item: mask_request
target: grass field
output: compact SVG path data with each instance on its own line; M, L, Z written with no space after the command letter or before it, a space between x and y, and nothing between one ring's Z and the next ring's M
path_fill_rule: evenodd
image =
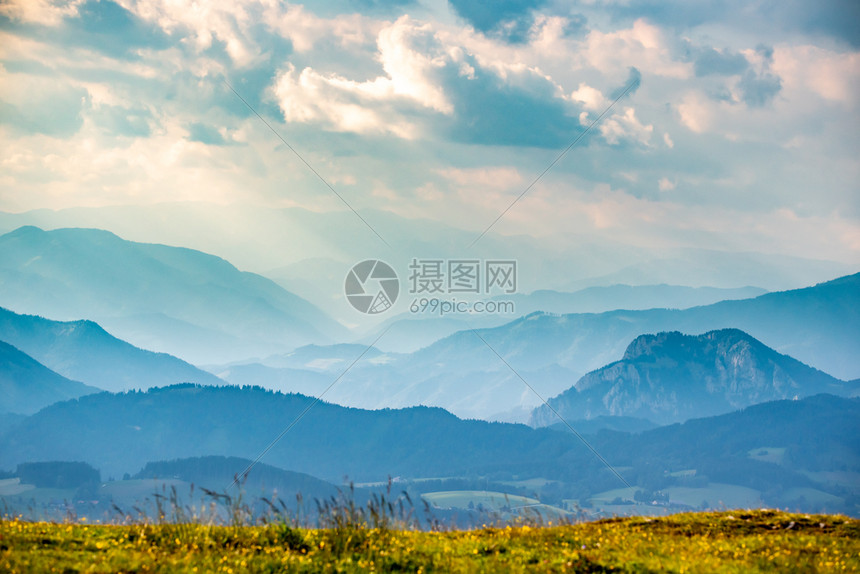
M447 491L433 492L422 494L422 498L435 508L440 508L458 510L479 509L489 515L505 521L513 520L517 517L536 520L544 522L553 521L557 523L563 519L572 518L572 514L560 508L544 504L534 498L491 491L462 491Z
M764 462L771 462L777 464L782 464L785 456L786 448L782 447L761 447L749 450L748 452L748 457Z
M669 571L689 572L860 572L860 521L838 516L815 516L766 511L679 514L661 518L624 518L564 526L487 528L469 531L425 532L344 524L329 529L298 529L283 525L253 526L212 526L189 524L141 525L103 525L32 523L16 520L0 521L0 572L354 572L377 571L437 572L600 572L614 570L629 572Z
M432 505L444 508L452 508L467 509L469 505L476 506L480 505L489 510L498 511L506 507L515 508L532 506L540 504L539 500L532 498L492 491L446 491L426 493L421 496Z

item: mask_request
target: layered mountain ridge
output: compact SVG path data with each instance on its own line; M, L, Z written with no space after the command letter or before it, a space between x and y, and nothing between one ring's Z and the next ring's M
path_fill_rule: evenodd
M628 347L621 360L586 374L571 388L533 411L530 421L535 426L553 425L558 421L553 409L563 417L573 419L591 419L600 416L623 416L644 418L659 424L669 424L689 419L726 413L759 403L826 393L848 396L857 392L858 385L842 381L777 352L739 329L722 329L695 336L672 332L638 336Z
M26 225L0 237L0 284L3 288L0 305L20 313L36 314L63 320L87 319L97 322L107 330L137 346L168 353L198 364L277 353L308 342L326 343L346 335L346 330L315 306L260 275L240 271L222 258L191 249L127 241L107 231L95 229L59 229L48 231Z
M33 414L42 408L59 401L71 399L101 391L102 390L67 378L51 370L10 344L0 341L0 415L6 416L10 413L25 415Z

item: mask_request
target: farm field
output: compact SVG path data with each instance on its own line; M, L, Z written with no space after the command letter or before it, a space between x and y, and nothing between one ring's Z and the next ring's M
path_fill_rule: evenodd
M715 483L710 483L705 487L669 487L664 489L672 503L681 504L695 508L700 507L703 503L708 501L716 507L723 508L735 508L742 507L746 508L762 506L760 491L737 485ZM589 500L596 506L602 507L610 506L612 501L617 498L632 501L636 488L619 488L596 494Z
M8 520L0 521L0 570L11 572L51 571L62 572L348 572L383 571L442 572L556 572L573 571L594 572L616 569L629 572L663 570L683 572L855 572L860 570L860 521L840 516L790 514L772 510L682 514L658 518L620 518L570 525L540 527L521 526L460 531L427 532L369 527L346 523L327 529L298 529L286 525L248 526L210 526L194 524L133 525L98 525L31 522Z
M574 517L571 513L561 508L541 503L538 499L534 498L491 491L479 491L459 490L424 493L420 496L434 508L441 508L451 510L477 510L507 522L518 517L522 519L538 521L542 523L553 522L558 523L563 520L569 520Z

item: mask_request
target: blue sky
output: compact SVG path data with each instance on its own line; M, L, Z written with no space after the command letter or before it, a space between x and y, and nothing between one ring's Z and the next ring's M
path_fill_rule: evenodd
M5 212L186 202L257 208L302 207L316 212L343 211L344 206L227 87L228 82L356 209L420 218L477 234L493 221L631 81L637 82L626 97L493 228L494 234L527 237L554 250L561 236L584 242L612 242L657 250L688 247L791 255L860 264L860 201L857 154L860 129L860 40L857 2L622 2L337 0L297 5L269 0L195 2L178 0L100 1L4 0L0 5L0 209ZM344 238L344 229L319 230Z

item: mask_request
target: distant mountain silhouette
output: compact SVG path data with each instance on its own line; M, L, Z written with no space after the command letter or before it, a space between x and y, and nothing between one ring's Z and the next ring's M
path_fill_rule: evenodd
M641 310L658 308L683 309L729 300L752 298L768 292L758 287L724 288L679 286L675 285L617 285L595 286L571 292L542 289L531 292L496 296L492 299L513 303L514 307L504 314L424 316L406 311L388 318L365 337L368 342L374 340L384 329L391 328L398 336L383 338L380 346L387 351L402 353L414 352L458 331L471 328L490 328L497 327L517 318L535 312L558 313L600 313L618 309Z
M740 328L765 344L825 372L850 379L860 368L860 273L805 289L773 293L750 299L724 302L682 310L661 309L558 315L538 312L492 328L465 329L410 354L379 353L374 349L360 361L326 395L326 401L364 408L399 408L419 404L440 406L463 418L525 422L543 398L553 397L572 387L583 374L619 360L632 341L641 334L674 331L697 334L717 329ZM323 391L367 347L355 346L309 346L279 361L262 360L262 365L212 369L233 384L255 384L280 390L316 394ZM409 329L402 329L405 322L395 322L377 344L384 349L386 339L408 338L421 321L414 321Z
M100 389L68 379L53 371L11 345L0 341L0 415L7 413L32 414L44 407L59 401L66 400L101 391Z
M378 238L370 233L353 213L346 211L317 212L298 207L276 208L251 203L226 205L197 201L131 205L45 209L16 213L0 213L0 232L11 231L27 224L47 229L75 227L105 229L130 240L185 246L222 257L239 268L262 273L346 323L354 323L363 318L342 299L343 279L358 254L381 256L405 278L411 258L419 254L440 259L463 258L463 248L476 238L471 227L464 229L411 215L407 218L385 209L362 209L360 214L395 248L382 255ZM470 251L470 257L515 259L523 263L520 292L547 289L570 292L587 287L618 284L637 285L665 284L735 288L752 284L772 291L799 287L853 272L850 265L785 255L661 246L657 248L606 237L593 241L572 231L549 237L487 234ZM409 298L402 298L400 310L408 309ZM62 317L57 318L96 318L82 316Z
M67 320L91 318L118 336L144 348L171 353L196 363L219 362L279 352L310 342L329 342L331 337L343 337L347 330L309 302L288 292L269 279L252 273L242 272L223 259L190 249L126 241L109 232L95 229L62 229L47 231L34 227L23 227L0 237L0 305L16 311Z
M258 388L176 386L143 392L101 393L49 406L0 434L0 469L11 469L23 462L66 460L87 462L109 477L138 471L151 461L213 456L238 457L241 461L228 461L211 466L206 463L160 463L143 469L141 476L221 477L239 472L313 402L308 396L278 394ZM385 481L390 475L406 478L485 477L491 480L521 480L541 478L557 482L557 496L582 498L623 485L573 433L520 425L461 420L438 408L417 407L399 410L366 411L317 402L264 457L264 463L340 483L345 476L358 481ZM857 513L858 488L833 473L860 472L859 400L820 394L804 399L763 403L736 412L643 431L636 434L605 430L589 436L590 444L632 485L649 490L687 483L672 473L694 469L697 480L741 485L766 492L765 503L778 504L785 488L812 488L831 493L840 500L838 509ZM779 463L755 457L762 448L781 451Z
M751 299L729 301L682 310L657 309L637 311L620 310L596 314L575 314L559 315L535 313L498 327L476 330L486 343L469 330L458 332L411 355L408 362L422 372L453 371L457 373L507 371L505 367L488 345L521 373L557 364L575 374L573 380L555 381L542 388L544 396L552 396L573 385L579 376L619 359L632 341L641 334L671 331L696 334L718 329L735 328L746 332L766 345L841 379L855 379L860 372L860 273L802 289L770 293Z
M765 289L754 287L731 288L695 287L662 284L656 285L635 285L615 284L604 286L593 286L573 292L564 292L553 290L538 290L528 294L517 294L494 297L498 299L509 300L515 302L518 315L525 315L538 311L550 313L600 313L619 309L630 310L643 310L660 308L675 309L685 309L693 307L712 304L727 300L749 299L767 293Z
M498 360L483 371L473 369L486 363L486 355L477 355L468 362L448 362L443 354L433 355L421 351L407 355L388 353L382 354L376 349L358 345L337 345L333 346L307 346L290 354L269 357L258 363L227 365L207 368L222 379L237 385L256 385L285 392L294 392L316 396L326 391L324 400L342 405L369 409L402 408L417 405L440 406L460 417L507 422L526 422L531 409L540 402L517 377ZM553 391L545 396L558 393L574 383L578 375L553 363L545 367L519 371L533 386L543 391L548 383ZM341 379L337 379L364 351L368 351ZM399 337L399 325L395 325L387 336ZM483 353L492 354L486 348Z
M730 412L758 403L825 393L849 395L858 388L805 365L792 358L778 353L742 331L734 329L725 329L691 337L675 332L639 336L630 344L621 360L585 375L572 387L532 413L531 424L540 426L557 424L558 418L550 407L563 417L573 419L591 419L602 415L638 417L665 424Z
M0 307L0 338L62 376L110 391L119 391L188 382L210 385L225 384L222 380L183 361L170 355L142 350L107 333L97 324L90 321L61 322L30 315L21 315Z

